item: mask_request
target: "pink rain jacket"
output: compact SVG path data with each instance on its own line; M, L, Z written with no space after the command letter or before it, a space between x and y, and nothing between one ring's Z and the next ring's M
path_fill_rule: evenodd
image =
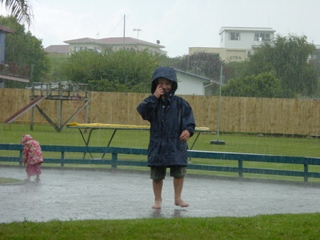
M43 162L43 158L41 148L39 143L29 135L27 134L25 135L23 135L21 142L22 145L24 145L23 150L23 163L27 164L28 165L32 165L37 163L41 163Z

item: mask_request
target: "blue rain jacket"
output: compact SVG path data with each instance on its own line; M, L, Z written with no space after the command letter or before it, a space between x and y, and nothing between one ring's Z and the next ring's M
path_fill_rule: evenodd
M151 124L150 133L150 140L148 148L148 166L173 166L178 165L183 166L187 166L187 142L180 141L179 137L183 130L187 129L192 137L195 127L195 123L192 109L186 101L180 97L176 96L172 96L169 106L164 107L162 100L158 100L155 96L151 95L145 99L137 108L138 111L144 120L148 120Z
M152 94L141 102L137 109L143 119L149 121L151 126L150 129L150 140L148 148L148 159L147 166L187 166L187 151L188 147L186 142L181 141L179 137L183 130L188 130L191 137L194 133L195 123L193 112L191 106L183 98L173 95L177 87L177 83L176 80L172 91L168 93L164 101L161 97L158 99ZM157 75L152 77L152 93L155 91L154 82L158 76ZM160 70L166 70L171 68L164 68Z

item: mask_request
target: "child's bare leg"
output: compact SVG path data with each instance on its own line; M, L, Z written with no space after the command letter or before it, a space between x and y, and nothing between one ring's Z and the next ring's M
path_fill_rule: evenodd
M175 198L175 202L174 202L176 206L184 207L188 207L189 205L189 204L183 201L181 197L181 193L182 193L184 179L183 177L179 178L174 177L174 190Z
M28 167L29 169L29 167L25 162L24 166L26 166L27 179L26 177L25 181L30 181L31 174L30 176L29 171Z
M162 195L161 197L162 192L163 180L153 180L153 188L155 199L155 204L151 207L154 209L161 209L162 203Z
M36 181L40 181L40 179L39 175L36 175Z

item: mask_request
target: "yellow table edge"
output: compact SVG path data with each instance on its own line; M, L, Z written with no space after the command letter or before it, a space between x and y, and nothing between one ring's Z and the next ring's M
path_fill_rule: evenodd
M133 129L142 130L146 130L150 129L150 126L148 125L137 125L119 124L114 124L96 123L83 123L71 122L66 125L69 128L101 128L120 129L130 129L135 130ZM211 130L207 127L197 127L196 126L195 131L205 131L207 132Z

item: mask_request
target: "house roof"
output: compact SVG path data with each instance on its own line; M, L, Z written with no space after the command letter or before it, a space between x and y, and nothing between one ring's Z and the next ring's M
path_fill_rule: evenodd
M219 80L212 79L205 77L204 77L200 75L195 74L188 72L175 68L173 69L178 73L186 75L194 78L195 79L200 80L206 82L210 82L218 84L220 84L219 81ZM223 83L222 85L224 85Z
M64 54L68 54L69 52L69 47L71 46L67 45L51 45L47 47L44 50L48 53Z
M72 44L77 43L75 44L80 43L97 43L98 41L97 39L89 38L78 38L80 39L67 40L63 42L65 43Z
M14 30L8 27L1 25L0 26L0 32L9 33L14 33Z
M195 74L188 72L175 68L174 69L175 71L186 75L191 76L195 78L197 78L205 81L209 81L212 80L206 77L204 77L200 75Z
M225 26L221 27L221 28L219 32L219 36L220 35L225 31L233 31L250 32L275 32L277 31L273 29L268 27L232 27Z
M69 40L64 41L64 43L73 44L78 44L89 43L105 45L121 45L124 43L127 45L137 45L137 43L141 44L142 45L154 47L159 48L165 48L163 47L165 46L154 43L149 42L134 38L128 37L122 38L124 37L113 37L109 38L104 38L98 39L88 38L84 38Z

